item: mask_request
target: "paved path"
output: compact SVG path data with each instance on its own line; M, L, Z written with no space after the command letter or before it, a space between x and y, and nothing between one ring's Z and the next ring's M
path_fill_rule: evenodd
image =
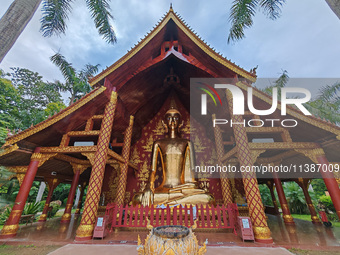
M137 254L136 245L101 245L79 244L68 244L48 254L51 255L63 255L67 254L78 255L93 255L91 254L110 255L114 254L125 255L130 255ZM289 251L283 248L275 248L253 247L209 247L208 245L206 255L223 255L227 254L240 255L274 255L293 255Z

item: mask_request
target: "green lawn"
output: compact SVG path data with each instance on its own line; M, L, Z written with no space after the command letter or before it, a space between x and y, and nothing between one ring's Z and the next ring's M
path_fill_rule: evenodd
M298 219L309 221L313 221L311 219L311 217L312 216L308 215L292 214L292 217ZM335 227L340 227L340 222L336 222L332 221L332 225Z

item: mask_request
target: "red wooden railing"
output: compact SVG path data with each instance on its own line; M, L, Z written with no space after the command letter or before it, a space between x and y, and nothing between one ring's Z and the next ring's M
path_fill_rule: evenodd
M158 208L153 205L149 207L137 206L120 206L113 204L108 204L106 208L106 214L110 219L111 230L117 227L146 227L148 219L153 227L168 225L181 225L191 227L197 219L197 228L222 228L226 229L228 228L233 229L236 234L235 227L237 222L238 210L236 204L229 204L226 208L224 205L220 206L209 206L205 205L189 206L182 206L170 207L169 205L163 208Z

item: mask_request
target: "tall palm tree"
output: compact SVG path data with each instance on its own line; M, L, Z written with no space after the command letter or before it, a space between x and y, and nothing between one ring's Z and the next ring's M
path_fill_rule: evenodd
M237 41L244 38L245 36L244 30L251 27L253 24L253 18L258 10L262 10L270 19L274 20L280 17L283 5L287 0L234 0L231 7L229 19L231 23L231 26L228 37L228 43ZM332 10L338 17L340 20L340 0L325 0Z
M339 125L340 123L340 81L332 85L328 85L321 87L319 91L319 95L313 100L306 105L307 109L315 116L325 119L335 124Z
M33 16L41 2L43 2L42 7L43 16L41 20L41 30L44 36L48 37L62 33L65 33L66 29L66 21L72 9L71 3L72 5L73 0L14 0L3 16L0 21L0 63L13 45ZM89 10L100 35L109 43L116 43L116 35L110 23L112 16L110 12L109 0L85 0L87 7Z
M71 105L76 99L80 99L82 96L91 91L91 87L88 82L88 79L98 72L99 64L93 65L87 64L81 71L77 72L71 63L67 62L64 56L58 53L49 58L60 70L62 74L65 79L65 84L58 81L56 83L60 90L64 92L69 92L71 96L70 95L70 100L69 105Z

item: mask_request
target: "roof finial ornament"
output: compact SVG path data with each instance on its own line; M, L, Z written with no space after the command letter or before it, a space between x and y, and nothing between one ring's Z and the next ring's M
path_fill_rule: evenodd
M173 11L172 4L172 2L170 2L170 11Z

